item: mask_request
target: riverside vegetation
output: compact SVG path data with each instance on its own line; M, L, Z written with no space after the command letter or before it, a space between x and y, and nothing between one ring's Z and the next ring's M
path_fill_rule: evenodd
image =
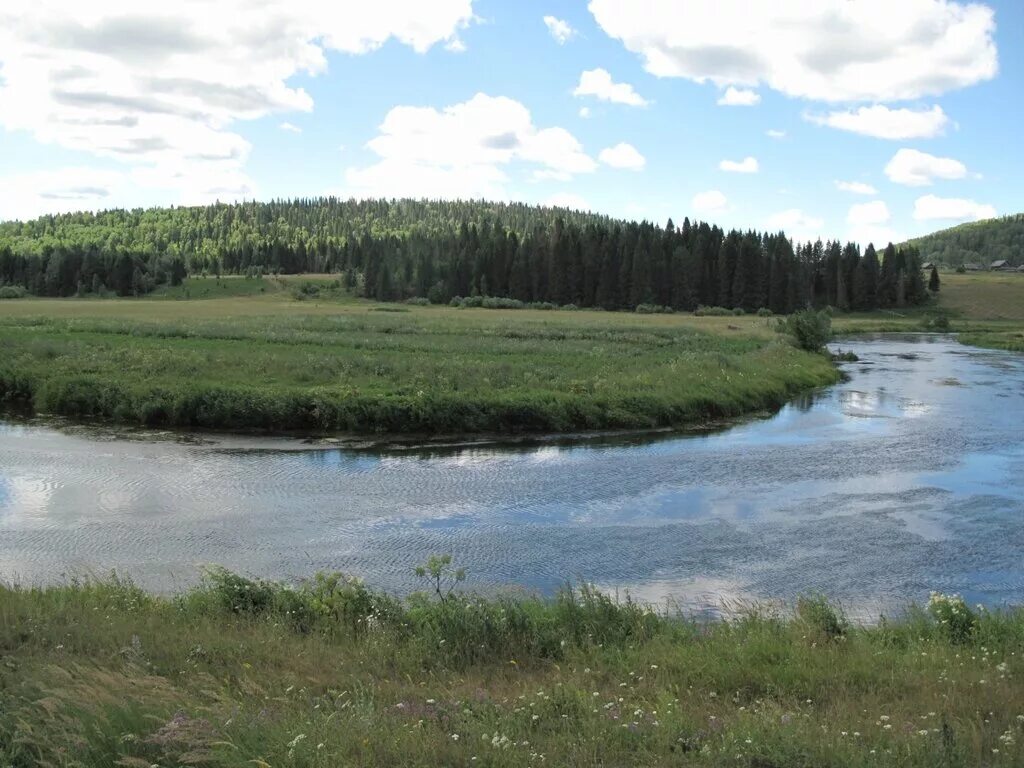
M835 381L837 374L825 356L802 351L775 332L772 318L727 315L722 317L528 309L506 310L375 304L351 298L331 280L214 279L188 281L174 291L222 291L235 297L202 301L146 300L16 300L0 306L0 400L49 414L141 425L227 429L431 433L549 431L677 427L777 407L798 392Z
M214 569L200 586L174 597L156 597L116 578L40 588L0 587L0 764L14 768L61 766L88 768L172 766L623 766L948 766L1019 765L1024 759L1024 612L973 610L956 596L934 595L927 606L867 628L849 624L838 609L815 595L799 600L791 611L750 607L732 620L699 623L607 596L591 588L567 588L550 600L521 595L485 598L461 591L463 577L446 558L434 558L421 569L425 592L399 600L339 574L321 574L295 587L254 580Z

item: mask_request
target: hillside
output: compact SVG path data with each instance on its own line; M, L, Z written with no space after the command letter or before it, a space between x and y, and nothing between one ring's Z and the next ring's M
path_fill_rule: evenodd
M927 298L915 249L875 248L837 242L793 243L783 232L727 231L708 223L683 220L681 225L626 221L563 209L499 203L398 200L357 201L322 198L188 208L165 208L42 217L33 221L0 224L0 285L42 296L143 295L162 285L178 286L187 275L333 273L351 293L382 301L421 299L440 304L461 297L489 296L521 302L631 310L642 305L652 308L691 311L702 305L783 314L808 305L864 310L920 304Z
M955 267L964 264L990 265L993 261L1004 260L1015 266L1024 265L1024 213L1009 216L964 224L912 240L909 244L918 247L925 262L930 261L948 267Z

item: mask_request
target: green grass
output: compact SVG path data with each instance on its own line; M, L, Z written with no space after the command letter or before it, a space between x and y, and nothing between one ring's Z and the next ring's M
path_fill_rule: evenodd
M761 319L654 316L596 312L511 311L373 304L330 293L297 301L292 290L200 300L21 300L0 305L0 400L20 401L43 413L132 424L200 428L411 433L517 432L676 427L777 407L799 391L833 382L837 373L823 356L802 353L781 339ZM224 284L270 282L236 278Z
M933 331L943 330L934 323L936 317L945 317L949 324L949 332L955 332L962 343L975 346L1013 351L1024 351L1024 275L1009 273L943 273L941 290L936 300L927 306L904 310L849 314L835 317L833 324L834 332L840 335L871 333Z
M954 602L871 627L850 626L820 597L802 600L794 615L756 609L730 622L694 623L580 589L547 601L529 597L483 599L457 593L444 602L425 594L400 601L343 579L322 579L294 589L217 572L204 586L177 597L157 598L117 580L33 589L0 588L0 764L13 767L72 766L481 766L928 766L1014 765L1024 763L1024 612L964 614Z

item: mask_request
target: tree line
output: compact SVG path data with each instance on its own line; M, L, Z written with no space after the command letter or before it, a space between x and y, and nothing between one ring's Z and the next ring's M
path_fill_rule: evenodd
M888 245L882 252L836 241L794 244L784 233L726 231L712 224L684 219L680 225L622 221L582 212L515 204L458 201L362 200L318 199L45 216L32 221L0 223L0 285L16 285L41 296L67 296L109 292L139 296L162 284L177 285L189 274L334 273L355 293L386 302L421 297L443 304L455 297L485 296L614 310L656 305L683 311L707 305L784 313L810 306L864 310L921 303L928 297L917 247Z

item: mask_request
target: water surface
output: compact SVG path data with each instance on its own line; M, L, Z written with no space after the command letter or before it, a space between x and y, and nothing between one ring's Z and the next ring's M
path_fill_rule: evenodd
M812 589L839 598L854 615L869 616L926 598L931 589L960 592L974 603L1024 603L1024 356L965 347L946 337L910 336L844 342L862 361L845 365L849 381L791 404L774 416L708 435L654 440L410 450L298 450L300 443L276 439L142 439L115 432L0 422L0 578L35 583L118 569L152 589L171 590L193 582L201 565L215 563L258 576L296 578L324 568L358 573L375 585L401 591L414 586L410 569L432 553L451 552L478 588L514 584L549 592L570 579L584 579L652 601L670 600L689 609L714 610L727 600L787 599Z

